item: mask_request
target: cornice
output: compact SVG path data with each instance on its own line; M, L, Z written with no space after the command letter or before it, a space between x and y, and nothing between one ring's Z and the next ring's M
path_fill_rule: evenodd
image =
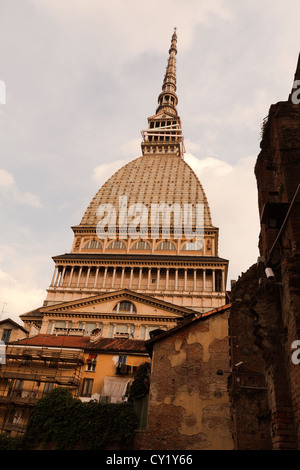
M90 312L70 312L66 311L64 312L58 311L54 311L49 313L45 313L46 318L52 317L57 318L55 317L59 316L59 318L65 317L70 318L75 318L80 317L80 319L87 318L91 318L100 320L108 320L111 324L112 320L118 321L123 320L128 321L132 323L132 321L138 322L165 323L177 323L178 319L183 318L183 315L178 315L177 317L171 316L164 316L160 315L158 316L146 314L139 314L141 315L133 314L134 315L126 314L104 313L100 312L96 313Z
M226 267L228 263L228 260L218 257L200 256L196 257L192 256L164 255L150 255L106 254L72 253L66 253L66 254L54 256L52 258L57 264L64 265L99 266L100 262L102 266L146 267L168 267L196 268L200 269L203 267L207 268L220 267Z

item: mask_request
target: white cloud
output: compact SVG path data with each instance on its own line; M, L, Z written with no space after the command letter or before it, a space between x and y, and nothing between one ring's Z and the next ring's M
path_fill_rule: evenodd
M142 155L141 146L141 139L133 139L133 140L126 142L121 146L120 150L121 154L125 156L126 157L130 157L131 159L136 158L137 158Z
M163 38L168 41L173 27L177 27L180 32L180 42L182 50L191 45L195 26L200 23L210 23L212 16L227 21L232 19L233 13L224 0L189 0L188 7L179 1L170 0L145 2L138 0L112 0L108 1L98 0L63 0L31 0L37 9L42 9L47 16L51 15L57 22L62 24L65 30L72 35L72 39L84 30L84 34L81 38L81 45L87 39L96 34L99 39L102 37L107 40L106 35L109 30L109 46L106 51L114 61L115 57L113 51L115 47L124 47L127 54L138 54L144 52L146 47L165 53L166 49ZM111 35L111 25L113 25L113 32ZM118 59L122 58L118 54Z
M93 174L93 179L97 184L101 185L105 183L114 173L130 161L131 159L122 160L118 160L111 163L103 164L100 165L94 169Z
M2 318L10 317L17 320L18 316L32 309L41 307L46 296L46 291L41 288L41 284L45 283L44 274L40 266L47 266L48 258L44 255L40 255L36 253L25 254L23 245L7 245L0 242L0 314L3 310Z
M0 314L2 311L2 319L9 317L19 322L19 315L28 311L36 307L36 308L41 306L45 297L45 290L35 287L31 279L27 281L26 277L21 281L0 269L0 297L1 301L0 308Z
M5 198L9 198L13 201L19 204L24 205L40 208L42 205L38 197L30 192L22 192L17 186L14 179L13 175L4 169L0 169L0 195Z
M229 260L229 281L238 277L242 271L246 271L256 261L258 254L259 218L258 213L256 180L254 174L254 168L256 157L250 156L239 160L237 164L231 165L216 158L205 158L200 160L191 154L185 154L185 160L193 169L199 178L207 197L211 212L213 224L219 228L219 256Z
M133 140L123 143L120 148L118 153L125 157L109 163L104 163L94 168L93 173L92 179L99 185L104 184L114 173L132 160L141 156L142 155L141 146L141 139L133 139Z

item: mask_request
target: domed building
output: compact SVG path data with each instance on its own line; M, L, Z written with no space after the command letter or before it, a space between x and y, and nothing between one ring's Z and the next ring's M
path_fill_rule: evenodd
M148 118L148 128L142 131L141 157L134 159L111 176L92 199L79 224L73 227L74 239L71 252L52 257L55 264L54 273L43 306L21 315L27 337L10 343L6 350L7 364L2 366L0 377L0 432L24 433L31 407L40 398L60 386L68 387L72 394L83 401L120 402L126 400L136 369L151 357L145 343L169 334L174 344L172 367L167 367L171 373L181 361L188 361L179 370L185 374L184 384L190 386L194 376L199 389L199 376L193 372L205 363L203 382L213 384L218 376L215 369L216 357L228 362L227 324L226 287L228 261L218 256L218 229L213 225L207 198L199 179L184 159L184 142L180 118L177 112L176 76L175 61L177 50L176 30L172 37L167 67L155 115ZM185 404L194 403L198 415L202 415L203 404L186 393ZM148 397L138 405L142 429ZM191 323L195 328L186 340L177 329L184 328L189 332ZM217 402L217 407L223 411L224 398L221 393L222 407L213 395L209 403Z
M95 195L84 214L79 225L73 226L74 240L71 252L53 257L55 268L43 307L22 315L22 320L27 324L32 323L43 334L84 332L87 336L95 329L100 330L102 337L125 337L142 340L147 340L152 329L170 329L184 318L202 314L226 304L226 286L228 261L218 256L218 229L213 225L208 202L203 188L197 176L184 159L185 152L181 121L177 111L176 74L177 34L175 29L172 37L167 66L155 115L148 118L148 128L142 131L142 156L133 160L110 177Z

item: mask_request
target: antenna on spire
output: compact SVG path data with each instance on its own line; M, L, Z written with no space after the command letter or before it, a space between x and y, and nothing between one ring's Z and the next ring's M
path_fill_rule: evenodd
M4 313L5 306L9 304L6 302L2 302L3 308L2 306L2 310L0 316L0 320L2 318L2 314Z

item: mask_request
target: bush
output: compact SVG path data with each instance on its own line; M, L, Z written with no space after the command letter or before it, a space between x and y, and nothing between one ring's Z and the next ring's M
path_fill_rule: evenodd
M7 450L18 450L22 448L22 446L23 438L13 437L8 436L4 434L0 434L0 451Z
M30 415L24 439L24 447L28 449L49 447L54 445L55 449L66 450L77 448L84 450L101 450L117 445L122 448L127 447L131 444L137 424L137 417L130 403L108 404L101 404L95 401L83 402L73 397L67 388L58 387L35 404Z

